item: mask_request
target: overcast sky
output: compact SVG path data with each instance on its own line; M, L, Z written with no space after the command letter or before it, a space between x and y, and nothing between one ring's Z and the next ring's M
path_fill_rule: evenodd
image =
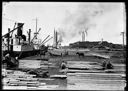
M53 36L54 30L58 31L60 36L62 36L62 45L67 45L70 43L76 42L77 41L81 41L81 31L85 31L86 28L87 30L88 35L85 37L87 41L99 41L103 38L104 41L112 42L113 43L122 44L122 36L119 34L123 31L127 32L126 31L126 24L125 18L126 20L125 11L125 7L124 3L97 3L81 2L83 3L77 2L28 2L13 2L5 3L4 1L2 11L2 35L8 32L8 28L14 29L13 28L15 22L21 22L26 24L23 27L23 34L27 34L28 29L32 29L32 33L34 33L36 28L36 24L35 20L37 17L38 21L38 26L37 24L38 29L41 28L40 35L39 33L38 38L43 40L47 35ZM46 43L52 45L53 43L53 39Z

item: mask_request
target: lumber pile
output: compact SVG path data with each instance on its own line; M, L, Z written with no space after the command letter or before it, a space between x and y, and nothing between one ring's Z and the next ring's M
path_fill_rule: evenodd
M40 60L36 60L36 59L34 60L19 60L19 68L18 66L17 70L10 70L2 69L2 74L3 80L2 78L3 89L30 89L31 90L36 89L34 90L39 89L55 89L59 88L59 85L51 85L46 81L55 82L52 80L56 80L53 78L65 78L65 77L61 75L60 77L56 77L59 75L56 76L55 74L54 76L52 75L50 76L48 69L49 65L51 68L51 66L55 66L56 65L52 63L48 63L48 61ZM45 77L44 76L45 72L46 74L45 76L47 75L47 77Z
M115 69L109 69L103 70L103 68L99 63L95 62L80 61L68 61L68 69L67 73L74 73L78 72L81 73L125 73L126 69L125 70L125 65L121 64L120 65L118 64L113 64L114 68Z
M79 61L68 61L68 69L69 69L73 70L71 69L78 70L89 70L96 69L94 70L98 69L102 69L102 67L99 63L95 62L91 62Z
M48 69L48 61L36 60L19 60L19 68L28 68L26 69L30 68L35 69L39 68Z
M39 84L38 79L33 77L37 76L35 75L31 75L24 72L19 71L15 71L10 74L8 74L8 70L7 71L6 69L7 73L5 77L4 79L3 77L3 84L7 86L35 86Z
M46 85L46 83L40 81L40 80L44 80L44 78L36 78L36 75L32 75L25 72L13 70L6 70L5 69L1 71L3 71L3 73L6 71L6 75L5 73L4 76L3 80L2 78L3 89L51 89L59 87L57 86L59 85ZM47 79L49 78L45 79L45 80L49 79L48 80L53 80L55 79L50 79L51 78Z
M68 70L67 75L68 76L67 81L68 79L67 84L68 84L67 87L68 90L77 90L75 89L80 90L80 89L85 90L112 90L110 91L115 90L121 90L123 91L124 87L126 87L126 77L125 73L126 69L125 68L125 64L114 64L113 62L114 69L99 70L99 68L97 71L96 66L97 68L99 67L100 69L100 64L96 63L97 62L77 61L69 61L67 62L68 66ZM89 68L87 69L84 68Z
M40 65L41 61L37 60L19 60L19 68L40 68Z

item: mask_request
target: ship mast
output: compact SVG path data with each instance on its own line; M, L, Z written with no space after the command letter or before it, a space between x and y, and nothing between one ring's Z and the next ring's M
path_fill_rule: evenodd
M37 38L37 33L38 35L37 28L37 17L36 20L36 32L34 34L36 40Z
M37 32L37 17L36 19L36 34Z

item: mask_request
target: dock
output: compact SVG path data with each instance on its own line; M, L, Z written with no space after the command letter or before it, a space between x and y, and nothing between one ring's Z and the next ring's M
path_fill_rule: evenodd
M4 78L2 79L3 83L3 89L19 89L36 90L40 89L41 90L86 90L120 90L124 91L124 89L126 86L126 65L123 63L119 62L119 61L119 59L116 59L118 61L118 62L112 61L112 63L114 67L113 69L103 69L102 65L101 65L105 58L106 57L101 57L101 59L94 57L98 55L89 54L92 52L88 52L84 57L79 57L75 55L61 56L48 56L50 55L42 56L33 56L25 58L19 60L19 66L17 70L6 70L4 69L2 70ZM67 65L67 68L63 70L60 69L60 65L62 61L65 61ZM48 72L48 77L43 77L42 75L46 72ZM113 59L110 60L116 60L114 59Z

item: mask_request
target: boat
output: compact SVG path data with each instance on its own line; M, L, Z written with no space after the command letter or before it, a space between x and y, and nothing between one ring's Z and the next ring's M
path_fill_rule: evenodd
M8 29L8 33L6 33L6 34L2 36L2 52L4 57L8 52L11 56L11 57L15 57L22 58L30 56L33 56L38 54L42 52L44 53L47 52L48 48L48 47L43 44L41 45L39 45L39 40L36 38L38 33L40 30L40 28L38 32L36 32L32 40L31 37L31 30L30 28L28 32L27 30L28 35L28 39L27 40L26 35L23 34L23 27L24 23L16 23L17 27L12 30L11 31L9 27ZM16 29L17 30L17 34L14 35L13 33Z

